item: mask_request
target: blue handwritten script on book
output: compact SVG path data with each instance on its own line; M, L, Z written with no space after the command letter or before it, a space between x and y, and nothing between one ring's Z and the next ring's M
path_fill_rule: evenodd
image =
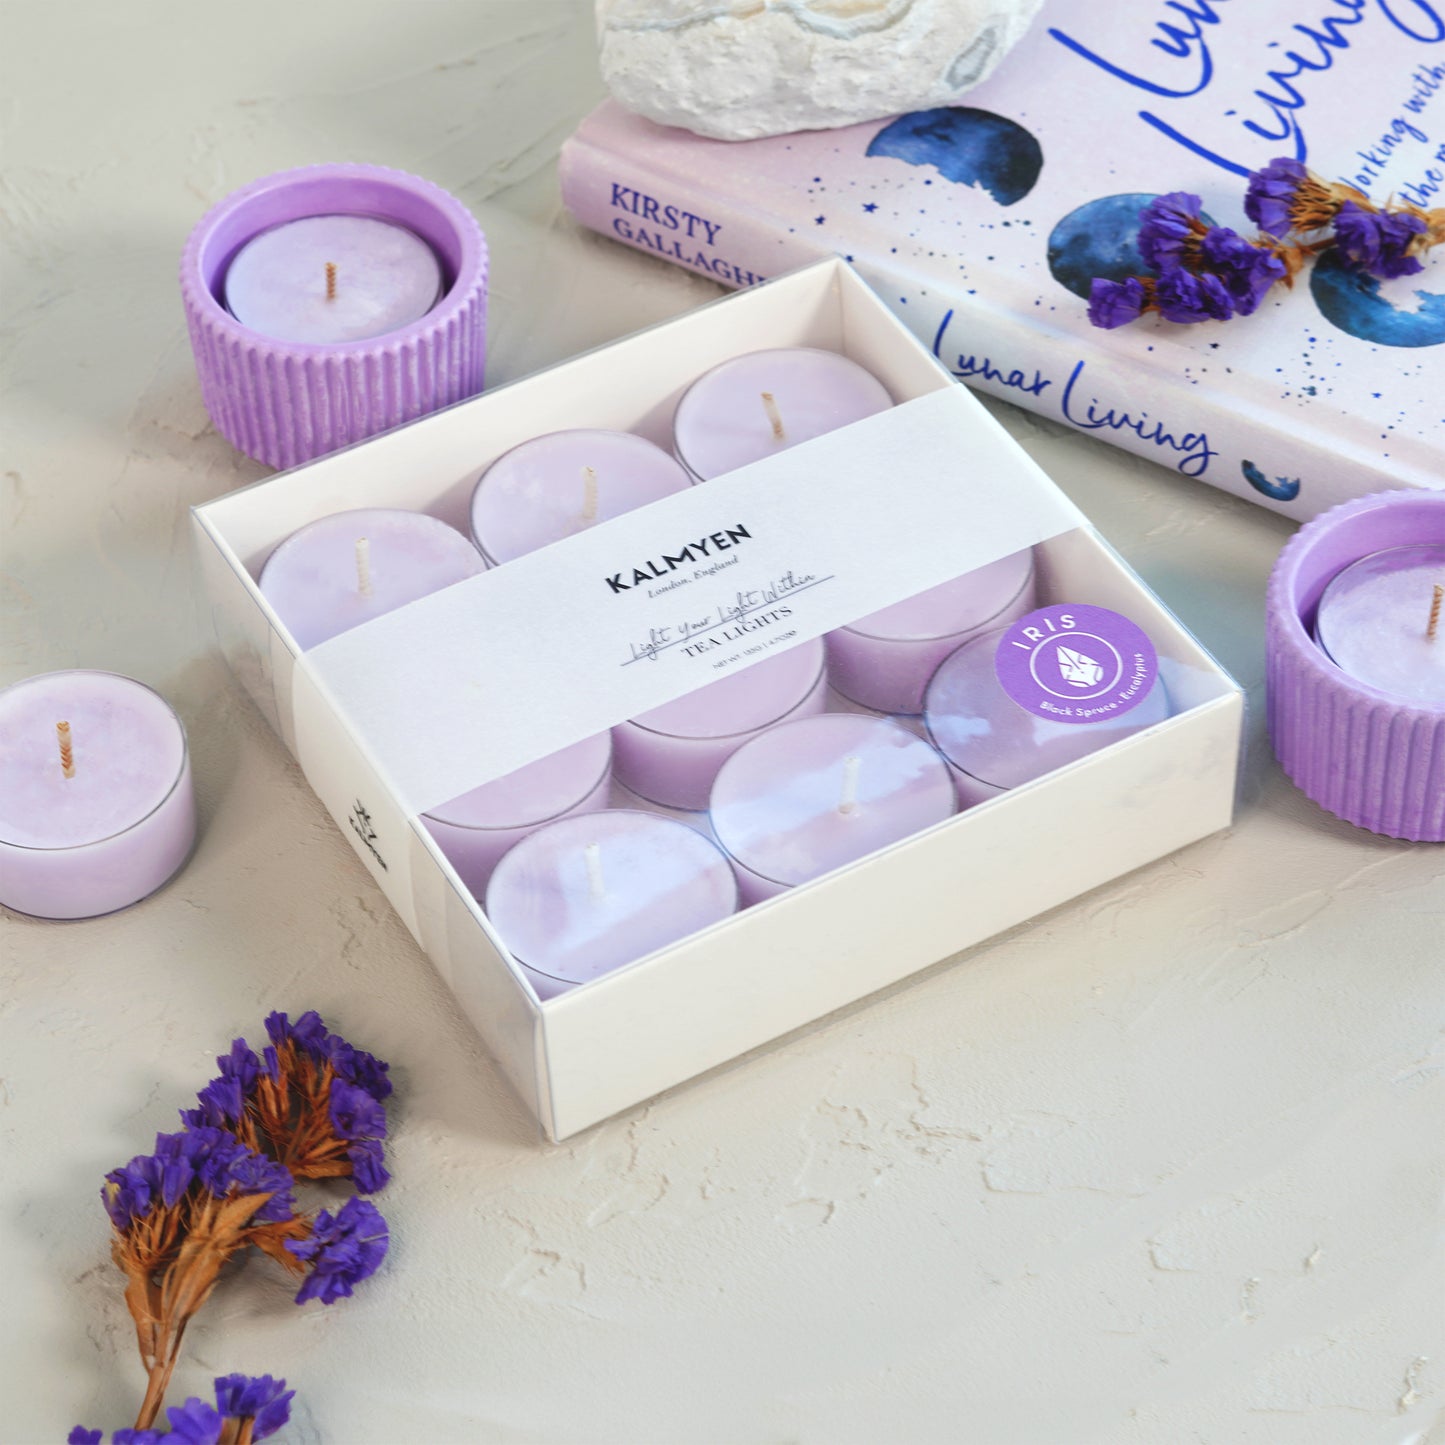
M1223 131L1219 140L1184 131L1149 109L1139 110L1138 118L1210 163L1243 177L1280 154L1308 161L1307 109L1321 94L1311 78L1334 68L1338 58L1358 42L1354 27L1385 25L1423 46L1445 42L1445 15L1427 0L1338 0L1286 26L1272 39L1253 32L1251 43L1261 49L1258 68L1215 65L1216 30L1227 30L1232 14L1247 14L1234 0L1164 0L1169 18L1156 21L1147 42L1153 53L1142 63L1122 64L1060 27L1049 28L1050 37L1118 80L1163 101L1188 100L1213 90L1214 112L1208 123ZM1429 137L1406 116L1418 116L1445 80L1445 65L1425 63L1414 73L1410 90L1399 99L1401 113L1392 118L1364 155L1367 170L1351 182L1367 189L1384 169L1385 159L1405 135L1424 143ZM1399 193L1416 205L1428 205L1445 182L1445 148L1434 153L1442 167L1427 166L1418 180L1399 186ZM1242 153L1234 150L1228 132L1241 129L1249 134L1233 141L1246 147ZM1262 69L1263 77L1251 92L1240 93ZM1312 8L1300 6L1302 17Z

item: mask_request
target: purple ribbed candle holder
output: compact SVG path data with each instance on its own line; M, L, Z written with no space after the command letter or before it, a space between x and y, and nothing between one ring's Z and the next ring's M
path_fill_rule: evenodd
M274 467L288 468L477 394L484 383L488 251L481 230L467 208L435 184L400 171L355 163L303 167L262 178L222 200L199 222L188 239L181 261L181 291L204 402L218 430L239 450ZM324 345L273 340L241 325L223 304L226 271L238 251L259 233L294 219L331 214L366 215L408 227L436 252L444 273L444 293L434 308L413 324L371 339Z
M1338 506L1307 523L1282 550L1271 576L1267 597L1267 697L1270 738L1285 772L1311 799L1346 821L1381 834L1414 841L1445 842L1445 708L1413 704L1359 681L1341 669L1313 639L1315 616L1327 584L1346 567L1370 553L1425 542L1445 543L1445 492L1401 491L1380 493Z

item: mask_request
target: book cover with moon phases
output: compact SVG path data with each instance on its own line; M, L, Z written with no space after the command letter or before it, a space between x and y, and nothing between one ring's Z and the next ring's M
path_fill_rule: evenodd
M1445 205L1445 0L1132 0L1116 6L1049 0L1026 38L966 103L848 127L741 142L713 141L641 120L609 101L590 116L563 150L563 197L578 220L612 237L735 286L751 284L829 252L845 256L958 378L1195 477L1303 519L1349 497L1391 486L1445 487L1445 246L1427 255L1422 274L1383 282L1347 270L1326 256L1247 318L1182 326L1152 316L1110 333L1089 326L1085 308L1090 279L1149 273L1136 248L1139 209L1156 195L1178 189L1199 194L1211 220L1254 235L1242 209L1247 173L1284 154L1381 201L1392 195L1428 209Z

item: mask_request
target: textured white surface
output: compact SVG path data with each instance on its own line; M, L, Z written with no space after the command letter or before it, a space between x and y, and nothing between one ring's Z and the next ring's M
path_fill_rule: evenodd
M1043 0L596 0L601 73L618 102L646 118L720 139L735 140L847 125L905 111L954 104L989 75L1026 30Z
M559 213L553 162L560 139L599 94L588 8L538 3L255 3L242 12L184 3L10 3L0 10L4 344L3 669L0 680L72 664L112 666L160 686L189 724L204 822L200 851L178 881L148 904L105 921L53 926L5 916L0 1053L0 1283L4 1296L0 1440L55 1443L73 1422L128 1424L142 1383L96 1193L101 1174L166 1130L225 1044L274 1008L308 1008L392 1061L397 1079L391 1263L367 1291L331 1310L301 1309L260 1259L228 1281L187 1343L177 1398L231 1369L285 1373L301 1392L288 1442L954 1442L988 1445L1428 1445L1443 1441L1441 983L1445 852L1376 839L1324 816L1284 782L1261 739L1261 591L1286 525L1261 510L1001 407L1005 421L1253 693L1253 744L1238 826L562 1147L543 1148L421 956L206 644L192 607L185 507L263 474L213 434L196 393L174 278L184 233L210 202L257 174L314 160L369 159L426 173L476 209L494 251L491 377L510 378L713 297L711 285L576 229Z

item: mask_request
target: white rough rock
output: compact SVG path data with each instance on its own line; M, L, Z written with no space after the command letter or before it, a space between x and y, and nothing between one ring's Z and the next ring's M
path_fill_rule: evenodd
M596 0L601 70L618 102L646 118L719 139L745 139L806 129L829 128L954 103L989 74L1027 29L1043 0Z

